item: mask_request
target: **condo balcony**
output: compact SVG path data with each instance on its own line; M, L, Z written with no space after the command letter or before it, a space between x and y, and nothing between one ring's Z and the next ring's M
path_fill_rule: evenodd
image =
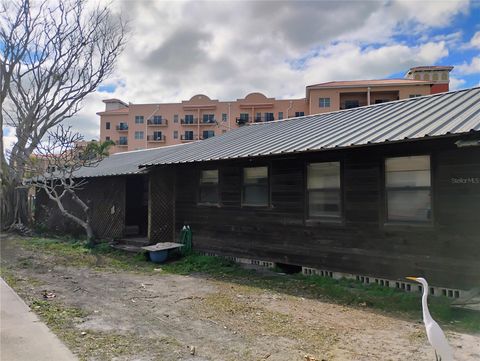
M162 143L166 141L166 136L162 135L147 135L147 141L152 142L162 142Z
M128 146L128 139L120 139L116 141L115 144L117 146Z
M182 118L180 121L181 124L184 125L198 125L198 118Z
M128 131L128 124L124 123L121 123L117 125L116 128L117 131Z
M163 118L159 119L152 118L147 120L147 125L150 126L168 126L168 120Z
M213 118L204 118L200 120L200 124L207 125L215 125L217 124L217 120Z
M391 101L399 100L399 91L371 91L369 97L368 92L356 92L340 93L340 110L349 109L375 104L383 103Z
M244 125L248 123L249 123L249 118L247 117L240 117L238 118L237 116L236 121L236 123L240 126Z
M180 139L183 142L188 142L198 140L198 136L195 134L181 134Z

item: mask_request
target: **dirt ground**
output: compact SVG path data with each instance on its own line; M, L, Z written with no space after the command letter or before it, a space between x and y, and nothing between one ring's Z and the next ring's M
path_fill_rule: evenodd
M13 273L16 279L15 290L30 303L36 298L41 299L43 291L53 292L56 296L48 301L59 305L81 309L83 316L72 319L70 330L53 329L82 360L187 360L191 361L246 360L290 361L304 360L307 354L318 360L382 360L435 360L434 353L427 341L422 323L407 321L387 316L365 309L348 307L209 278L201 275L181 276L158 271L148 274L120 271L102 271L56 264L55 259L42 253L23 250L4 238L2 242L2 267ZM480 336L447 331L447 336L454 350L456 361L480 360Z

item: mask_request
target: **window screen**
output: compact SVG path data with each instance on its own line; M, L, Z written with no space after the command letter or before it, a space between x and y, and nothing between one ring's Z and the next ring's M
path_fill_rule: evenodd
M218 169L213 170L205 170L201 171L200 179L199 194L199 203L218 203L219 199L218 194Z
M325 162L323 163L312 163L308 165L307 176L308 208L309 217L316 218L316 217L333 219L341 217L341 205L342 201L341 193L340 170L340 162Z
M431 186L430 163L430 157L426 155L424 156L419 156L388 158L385 163L386 176L387 218L390 221L410 221L427 222L431 220Z
M262 206L267 206L269 202L268 173L268 167L248 167L244 168L243 175L243 204L247 205Z

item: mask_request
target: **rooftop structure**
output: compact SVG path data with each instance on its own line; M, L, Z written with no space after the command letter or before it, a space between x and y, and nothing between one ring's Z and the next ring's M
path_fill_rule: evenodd
M100 140L113 140L116 145L111 149L112 153L134 150L154 148L206 139L225 133L236 128L254 123L260 123L365 106L448 91L449 73L453 67L441 66L411 68L403 79L336 81L306 86L306 97L298 99L280 99L270 98L260 93L251 93L243 98L230 101L219 101L202 94L195 95L190 99L175 103L142 104L126 103L118 99L105 99L105 110L96 114L101 116Z
M97 167L84 169L78 173L79 177L91 177L141 173L146 166L209 161L266 156L364 146L383 143L415 141L421 139L450 136L480 131L480 88L473 88L373 105L359 108L336 111L286 120L260 123L232 131L222 136L202 141L196 141L189 144L171 146L154 149L134 151L113 155L103 160Z

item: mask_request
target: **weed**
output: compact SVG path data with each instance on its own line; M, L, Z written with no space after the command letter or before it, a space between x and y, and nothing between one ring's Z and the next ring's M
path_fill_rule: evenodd
M162 265L163 270L170 273L183 274L198 273L252 287L273 290L277 292L306 297L326 299L333 302L357 307L361 306L392 313L405 315L411 318L421 318L420 294L408 293L374 284L368 285L352 280L341 279L337 280L331 278L318 276L305 276L300 274L290 275L280 275L273 272L269 274L261 274L251 270L245 270L236 263L220 258L191 253L181 259ZM71 240L65 242L56 239L36 238L21 241L23 246L32 250L40 251L54 255L56 264L61 263L66 265L108 269L109 270L151 272L158 266L147 261L143 253L133 256L120 251L113 250L108 244L102 243L90 248L86 246L85 241ZM429 301L430 311L436 319L457 329L480 332L480 313L451 307L448 299L444 297L431 297Z

